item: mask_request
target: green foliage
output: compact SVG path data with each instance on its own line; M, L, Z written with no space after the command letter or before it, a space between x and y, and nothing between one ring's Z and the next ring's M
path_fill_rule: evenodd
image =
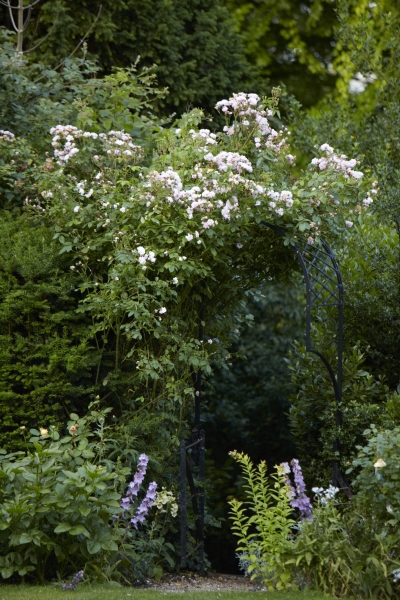
M327 489L313 488L315 502L311 517L297 522L292 517L292 500L294 493L289 486L284 465L276 466L277 474L273 476L274 486L267 479L265 462L261 462L256 469L247 455L235 451L231 454L241 465L244 474L246 502L230 501L233 534L239 537L238 554L240 567L254 579L262 580L271 588L314 589L337 597L378 598L389 599L397 597L400 568L398 521L399 509L398 471L400 428L379 433L373 425L366 433L367 445L360 448L352 467L358 474L355 480L356 495L350 501L340 502L336 497L340 489L331 486ZM246 507L250 509L252 516L247 515Z
M334 595L367 598L375 597L388 599L397 597L400 570L399 533L400 496L399 491L399 458L400 436L399 428L379 431L374 425L364 433L366 440L364 446L358 446L358 453L347 472L355 474L354 487L356 494L351 501L341 505L331 497L330 501L317 489L318 504L313 511L313 521L303 521L300 525L292 555L286 561L296 569L299 581L311 587Z
M32 581L42 582L56 577L62 580L83 568L87 580L135 580L149 577L161 577L164 568L172 569L175 565L175 549L166 537L169 532L176 530L173 523L177 508L174 496L165 490L161 491L146 523L134 528L129 520L137 511L137 502L127 514L121 507L126 478L132 472L128 466L124 467L119 459L111 460L110 443L111 427L105 424L106 416L112 409L98 410L94 404L86 417L80 418L73 412L67 425L68 434L62 438L54 427L29 430L32 436L27 443L27 450L6 454L5 450L0 450L0 509L2 517L0 529L0 573L3 580L18 575Z
M102 452L104 418L101 413L94 413L87 419L80 419L72 413L69 425L77 428L77 434L71 433L62 439L54 428L31 431L31 447L27 451L7 454L2 450L0 456L1 468L0 472L1 542L1 576L5 579L16 573L22 577L28 574L39 582L44 582L47 577L54 577L57 570L61 579L82 567L97 554L117 550L118 535L107 526L111 514L121 512L119 501L121 497L117 490L117 480L124 481L123 472L111 472L98 462ZM91 442L89 424L94 421L99 423L98 439Z
M291 518L292 510L290 503L289 488L283 466L276 466L276 472L268 478L266 462L262 461L256 468L247 454L232 451L231 455L241 466L245 482L244 487L247 498L245 503L234 499L229 502L231 508L232 530L235 536L239 538L237 548L241 562L246 566L246 573L250 575L251 579L258 579L270 589L284 590L297 588L292 581L291 575L282 558L289 550L293 544L291 540L291 528L295 521ZM250 509L251 515L247 514L246 508Z
M314 508L312 520L304 521L299 525L296 541L286 559L287 568L292 568L300 584L340 597L350 595L354 590L354 584L357 579L357 573L363 565L360 561L360 555L348 530L348 523L333 501L329 501Z
M270 466L283 461L289 462L296 452L287 414L290 407L289 397L293 392L288 367L285 361L295 339L302 340L304 335L304 284L292 276L289 281L270 281L254 299L249 299L243 313L253 315L254 321L245 327L238 327L237 338L229 348L231 357L224 368L216 369L209 383L213 386L205 391L204 426L207 446L206 473L211 483L208 493L208 505L213 515L221 520L221 528L209 531L207 537L207 553L213 567L219 572L233 572L236 568L235 543L230 530L226 499L234 497L241 499L241 478L238 466L228 454L232 448L239 448L246 453L257 463L268 455ZM222 545L225 552L219 551Z
M364 519L368 515L373 531L380 529L382 533L386 530L386 536L392 539L393 543L398 543L398 525L400 514L399 464L400 442L400 427L378 430L376 426L372 426L365 433L368 442L363 446L358 446L358 454L350 471L360 471L355 480L355 488L357 492L356 501L357 507L362 508ZM399 404L399 396L396 403Z
M247 58L252 65L256 66L258 71L274 85L284 84L290 94L294 95L304 106L312 106L332 90L335 85L336 74L331 65L335 46L334 28L338 24L335 12L335 4L329 0L305 1L300 3L294 0L225 0L225 3L234 16L238 30L243 36Z
M116 129L128 131L132 137L140 138L141 144L149 143L149 136L155 124L151 112L152 101L165 95L164 91L155 87L155 75L151 69L141 69L139 73L135 66L130 65L125 69L116 69L112 74L102 78L98 77L98 68L94 63L87 60L85 54L81 59L68 59L60 72L56 71L41 63L32 65L25 57L16 54L4 30L0 30L1 47L0 54L0 127L28 140L35 158L35 152L46 150L50 141L50 128L60 124L72 124L81 127L89 127L94 131L101 131L105 129Z
M169 88L170 94L157 105L164 115L178 111L181 115L189 105L201 106L210 111L217 100L249 85L251 66L245 59L240 37L236 34L233 21L228 11L220 0L174 0L167 2L160 0L105 0L97 22L87 41L89 58L97 61L101 72L110 74L114 67L131 67L140 55L140 64L146 67L157 65L157 76L161 86ZM39 62L54 67L69 56L93 23L100 7L99 0L72 0L58 2L44 0L33 10L35 16L26 32L25 49L45 37L53 24L55 28L38 49L27 55L31 62ZM0 13L6 22L7 8L0 6Z
M398 296L399 268L399 153L398 134L400 119L398 60L400 55L398 5L392 2L357 3L339 2L340 25L336 61L340 74L337 93L309 114L294 111L294 145L307 154L315 151L313 146L328 142L347 154L355 155L362 161L363 169L374 177L377 183L368 215L359 213L364 197L353 213L353 235L335 248L342 273L345 293L344 333L346 369L344 383L347 390L343 405L343 427L340 435L342 440L343 468L353 455L350 445L363 443L363 432L373 421L378 426L386 425L391 397L395 394L400 382L398 347L400 317ZM295 362L299 391L292 414L298 440L313 436L320 444L301 445L301 455L304 461L307 453L313 457L313 466L305 465L308 475L312 472L321 476L328 463L322 456L328 456L333 432L329 433L330 425L311 414L313 401L320 407L320 414L328 415L333 403L329 388L316 382L326 382L325 366L307 358L307 363ZM358 73L370 80L364 91L357 94L348 94L348 81ZM333 316L323 316L322 326L327 333L325 346L319 335L316 340L326 348L334 337ZM311 366L315 385L304 384L306 364ZM360 362L354 361L355 351L360 355ZM302 418L303 410L310 418ZM356 377L357 370L364 374Z
M335 417L337 406L329 373L316 355L306 352L303 346L297 343L290 357L289 364L292 371L292 381L296 388L296 392L291 398L290 421L299 457L304 466L304 472L307 480L311 483L325 486L330 482L332 460L339 460L343 473L355 455L357 444L363 443L365 430L372 421L382 421L385 410L386 402L391 396L389 388L365 370L365 356L357 346L346 351L343 366L343 400L340 407L344 426L337 428L335 424ZM334 336L334 331L330 331L325 324L324 328L314 332L315 344L334 365L334 351L329 345ZM340 442L340 452L333 451L333 443L336 438Z
M86 410L90 400L100 388L96 383L96 375L101 357L91 338L91 323L88 316L76 313L80 296L76 289L81 277L69 269L69 262L59 256L56 244L52 239L51 231L42 225L35 225L24 216L12 217L2 211L0 224L0 445L11 451L21 445L20 425L31 427L39 424L56 426L63 423L69 412Z

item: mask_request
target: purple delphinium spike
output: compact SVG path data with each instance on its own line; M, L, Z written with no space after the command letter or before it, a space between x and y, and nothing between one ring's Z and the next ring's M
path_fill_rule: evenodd
M289 498L293 498L297 495L292 485L290 480L289 475L291 472L291 470L289 465L286 461L286 463L280 463L283 468L284 473L287 475L286 479L286 483L288 487L288 493L287 493Z
M295 485L297 497L292 499L290 503L293 508L298 508L300 515L301 519L312 520L312 505L310 500L307 496L305 492L306 488L300 465L298 459L293 459L291 462Z
M140 454L138 464L138 469L134 476L133 481L129 484L126 497L123 498L121 502L121 507L125 510L129 510L130 507L133 500L137 495L143 482L147 470L147 466L149 459L146 454Z
M139 507L138 507L136 515L131 519L131 522L137 530L137 523L144 522L146 515L156 499L156 495L157 485L155 482L150 482L146 495Z
M68 589L73 590L76 588L79 583L83 578L84 574L83 570L76 572L70 584L67 586L66 582L62 584L62 590L65 591Z

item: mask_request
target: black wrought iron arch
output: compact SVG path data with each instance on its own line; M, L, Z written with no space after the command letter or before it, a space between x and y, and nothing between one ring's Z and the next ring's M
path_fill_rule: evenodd
M341 405L342 401L343 341L343 320L344 304L343 283L341 273L335 257L327 242L319 238L317 242L310 244L306 241L302 247L296 243L289 246L296 255L304 277L306 289L306 351L317 355L326 367L332 384L336 405L336 426L338 430L342 423ZM181 524L181 568L187 567L187 557L197 551L200 574L204 572L204 490L201 484L204 473L205 436L201 426L201 371L194 376L195 399L195 421L191 438L180 443L180 490ZM332 307L338 310L336 347L337 353L337 363L335 368L320 350L313 348L312 339L312 326L313 308ZM333 443L332 478L333 485L341 489L348 497L352 497L352 491L341 471L337 456L340 451L338 435ZM188 555L186 549L187 532L186 527L186 509L191 502L196 519L196 544ZM285 230L267 222L261 222L262 225L269 228L282 238L286 235ZM202 302L200 312L199 339L203 339L204 303ZM190 497L187 498L186 486L189 483ZM193 472L200 481L196 481Z
M306 287L306 340L305 347L307 352L311 352L319 357L327 369L332 383L336 404L336 427L339 428L342 424L342 413L341 409L343 381L342 377L343 371L343 330L344 296L343 283L339 266L333 252L326 241L320 238L317 243L309 244L306 240L301 247L296 243L290 246L297 258L302 270ZM336 342L337 360L336 369L322 352L312 347L312 310L317 307L332 307L338 310L337 323L337 338ZM352 497L352 491L341 471L338 458L334 458L332 462L332 484L341 489L348 497ZM285 231L281 228L263 221L263 225L270 228L281 237L285 237ZM333 443L333 454L339 453L341 447L337 436Z

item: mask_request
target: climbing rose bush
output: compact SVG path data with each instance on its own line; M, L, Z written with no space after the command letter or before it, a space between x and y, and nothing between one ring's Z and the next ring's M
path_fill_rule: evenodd
M27 209L54 227L61 251L71 255L71 268L82 273L82 308L93 315L93 334L100 349L111 343L115 353L114 370L104 382L105 387L112 385L112 373L126 371L131 401L138 405L144 404L172 415L171 436L178 436L185 419L185 408L194 396L192 376L198 369L210 374L212 364L222 364L229 360L229 344L240 332L243 305L247 295L267 277L275 277L293 266L293 255L284 247L292 243L317 244L321 234L330 239L347 231L359 213L369 207L362 199L371 199L376 188L366 183L354 160L338 154L325 143L303 173L295 171L295 157L290 151L290 131L275 128L278 97L276 92L272 98L262 100L255 94L239 94L217 103L216 108L227 119L223 131L204 126L204 115L198 109L186 114L169 129L159 128L155 134L152 154L135 144L128 133L115 131L97 133L60 125L52 129L53 157L38 169L37 194L27 200ZM265 222L286 230L284 244L277 233L264 226ZM15 149L17 141L7 145Z

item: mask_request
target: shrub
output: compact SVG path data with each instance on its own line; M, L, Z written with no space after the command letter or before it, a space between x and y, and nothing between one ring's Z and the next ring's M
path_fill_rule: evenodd
M251 578L260 580L271 589L291 589L296 587L292 580L290 570L285 565L283 558L290 550L293 543L291 539L291 527L295 524L295 520L291 517L292 511L290 503L290 488L287 482L286 471L282 465L276 468L276 473L267 478L267 467L264 460L255 468L249 457L245 454L234 451L229 454L241 465L245 481L244 488L248 499L245 503L235 500L229 502L231 508L232 530L239 539L237 549L242 567ZM251 517L246 514L246 506L250 509Z
M60 243L60 252L69 255L72 270L79 271L84 281L80 289L84 297L80 309L90 315L100 348L112 353L114 362L103 382L106 391L114 394L116 383L123 380L128 391L119 396L139 413L167 414L171 444L184 434L187 410L194 398L193 373L201 370L209 376L212 365L226 364L238 324L245 319L241 310L249 293L267 277L278 277L295 267L295 256L284 246L296 241L314 244L323 232L343 235L343 223L357 189L365 187L361 173L353 169L356 161L339 158L330 147L322 146L323 158L315 159L300 178L293 178L293 156L287 154L289 134L285 130L275 131L269 121L277 110L278 92L270 99L261 99L254 94L239 94L216 105L227 121L223 131L215 133L201 127L203 115L198 109L186 115L170 129L160 131L156 139L157 151L150 162L149 155L126 133L113 130L107 133L60 125L52 129L54 160L39 168L38 193L29 203L30 214L52 226ZM284 242L261 223L265 220L286 228L287 236ZM337 195L342 204L335 204Z
M143 500L139 502L138 497L146 471L148 458L145 454L140 457L138 470L124 498L125 481L130 469L106 459L107 451L105 416L110 409L100 411L93 409L84 419L72 414L68 426L68 435L61 437L54 428L37 430L32 429L27 451L7 454L0 450L0 574L5 580L15 575L39 582L55 578L64 579L83 569L87 577L120 579L123 575L132 579L161 575L164 564L174 565L172 545L165 542L165 532L170 526L170 516L177 515L173 496L164 491L157 497L155 482L151 483ZM149 511L155 501L158 509L143 526Z
M301 469L297 460L291 461L295 486L289 480L290 467L287 463L276 467L277 473L268 482L265 461L254 467L248 456L236 452L230 453L240 464L244 473L246 502L230 501L233 533L239 537L238 550L239 564L248 576L267 585L269 589L311 588L331 595L367 598L375 597L387 600L397 597L400 578L399 527L399 489L398 482L400 430L379 432L372 426L366 433L369 441L366 447L359 447L359 456L353 463L356 469L361 468L356 480L358 494L349 501L339 502L339 488L313 488L315 502L313 508L306 495ZM300 518L296 521L293 509L298 509ZM251 510L250 517L246 510L246 506Z

